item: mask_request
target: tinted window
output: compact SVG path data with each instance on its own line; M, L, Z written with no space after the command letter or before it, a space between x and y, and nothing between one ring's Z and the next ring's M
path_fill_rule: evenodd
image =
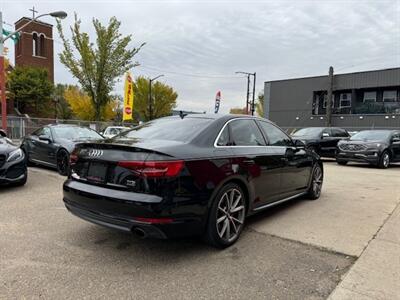
M71 140L82 140L99 139L103 139L103 137L101 136L95 131L85 127L65 127L62 126L58 127L53 127L53 130L56 138L59 138Z
M332 132L332 136L335 137L348 137L348 135L346 131L342 129L338 128L333 128L331 130Z
M217 145L220 146L228 146L229 144L229 129L226 125L220 136L217 142Z
M330 137L331 135L332 137L332 133L331 129L325 128L322 132L322 134L328 134L326 135Z
M269 143L269 145L274 146L292 146L293 144L291 139L281 130L275 126L267 122L259 122L259 125L260 123L262 129L266 135L268 139Z
M305 136L313 137L318 138L321 136L321 133L323 129L318 127L311 127L309 128L304 128L299 130L295 132L292 136L296 137Z
M238 120L235 120L229 123L231 131L232 137L232 141L233 145L238 146L264 146L265 142L261 132L260 131L254 120L246 119L248 120L242 119Z
M163 118L151 121L138 126L131 130L121 133L118 137L138 138L143 139L152 139L169 140L187 142L194 138L197 134L208 126L213 120L205 118L194 118L186 117L182 119L179 117L171 117L169 118Z

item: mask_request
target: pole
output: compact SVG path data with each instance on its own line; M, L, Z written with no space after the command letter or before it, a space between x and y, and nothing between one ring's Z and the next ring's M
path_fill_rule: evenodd
M250 81L250 74L247 74L247 89L246 104L246 114L250 113L249 112L249 107L248 109L249 101L249 97Z
M328 82L327 101L326 113L327 117L326 124L327 127L331 127L332 125L332 106L333 86L333 68L331 65L329 69Z
M5 80L5 71L6 71L4 67L5 65L4 50L3 27L2 13L0 10L0 83L1 95L0 100L1 98L2 120L2 128L6 133L7 131L7 105L6 101Z
M251 75L255 76L253 78L253 88L252 101L251 110L251 114L254 115L255 107L255 93L256 77L256 72L253 72L255 73Z
M152 94L151 96L152 92L151 90L152 88L152 79L149 79L149 100L148 98L149 104L149 118L151 121L152 117Z

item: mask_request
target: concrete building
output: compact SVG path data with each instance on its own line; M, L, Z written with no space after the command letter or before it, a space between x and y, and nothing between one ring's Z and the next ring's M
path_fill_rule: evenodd
M53 37L53 29L51 24L39 21L34 21L22 30L20 39L15 46L15 66L27 66L43 68L47 70L50 82L54 82L54 70ZM17 30L32 19L24 17L15 22L15 29Z
M356 130L371 128L400 128L400 68L387 69L334 75L333 80L332 115L332 126ZM314 127L326 125L326 115L327 93L329 81L328 75L321 76L270 81L264 83L264 113L266 117L284 128Z

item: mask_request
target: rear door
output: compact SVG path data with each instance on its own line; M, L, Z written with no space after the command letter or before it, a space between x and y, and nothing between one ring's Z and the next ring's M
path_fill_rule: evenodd
M280 168L281 182L279 190L281 199L282 198L293 195L306 188L307 188L311 172L312 164L312 157L303 149L298 149L294 146L293 142L289 136L276 126L271 123L264 121L257 121L268 139L268 147L277 152L278 157L280 157Z
M230 121L229 124L231 139L231 148L233 152L232 167L237 169L238 173L248 178L249 183L253 187L255 196L254 206L256 207L275 200L279 198L280 188L280 175L281 161L282 157L276 149L266 146L266 142L260 129L257 125L255 119L248 119L242 118Z
M322 132L322 134L320 142L320 152L321 156L333 156L336 150L337 141L337 137L334 137L332 133L332 129L330 128L325 128Z

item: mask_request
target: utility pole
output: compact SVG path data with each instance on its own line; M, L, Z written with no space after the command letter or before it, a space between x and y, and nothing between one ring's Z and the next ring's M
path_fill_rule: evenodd
M237 71L239 72L234 72L237 74L245 74L247 78L247 84L246 103L246 114L249 114L249 107L250 105L250 110L252 115L254 115L255 105L255 92L256 76L256 72L252 73ZM250 76L253 76L253 80L252 97L252 102L248 101L250 100Z
M159 75L151 79L149 79L149 97L148 101L149 109L149 120L152 120L153 118L153 109L152 92L152 82L159 78L165 76L163 75Z
M327 127L331 127L332 125L332 103L333 89L333 85L334 71L332 66L331 65L329 69L328 82L327 97L326 116L326 125Z

